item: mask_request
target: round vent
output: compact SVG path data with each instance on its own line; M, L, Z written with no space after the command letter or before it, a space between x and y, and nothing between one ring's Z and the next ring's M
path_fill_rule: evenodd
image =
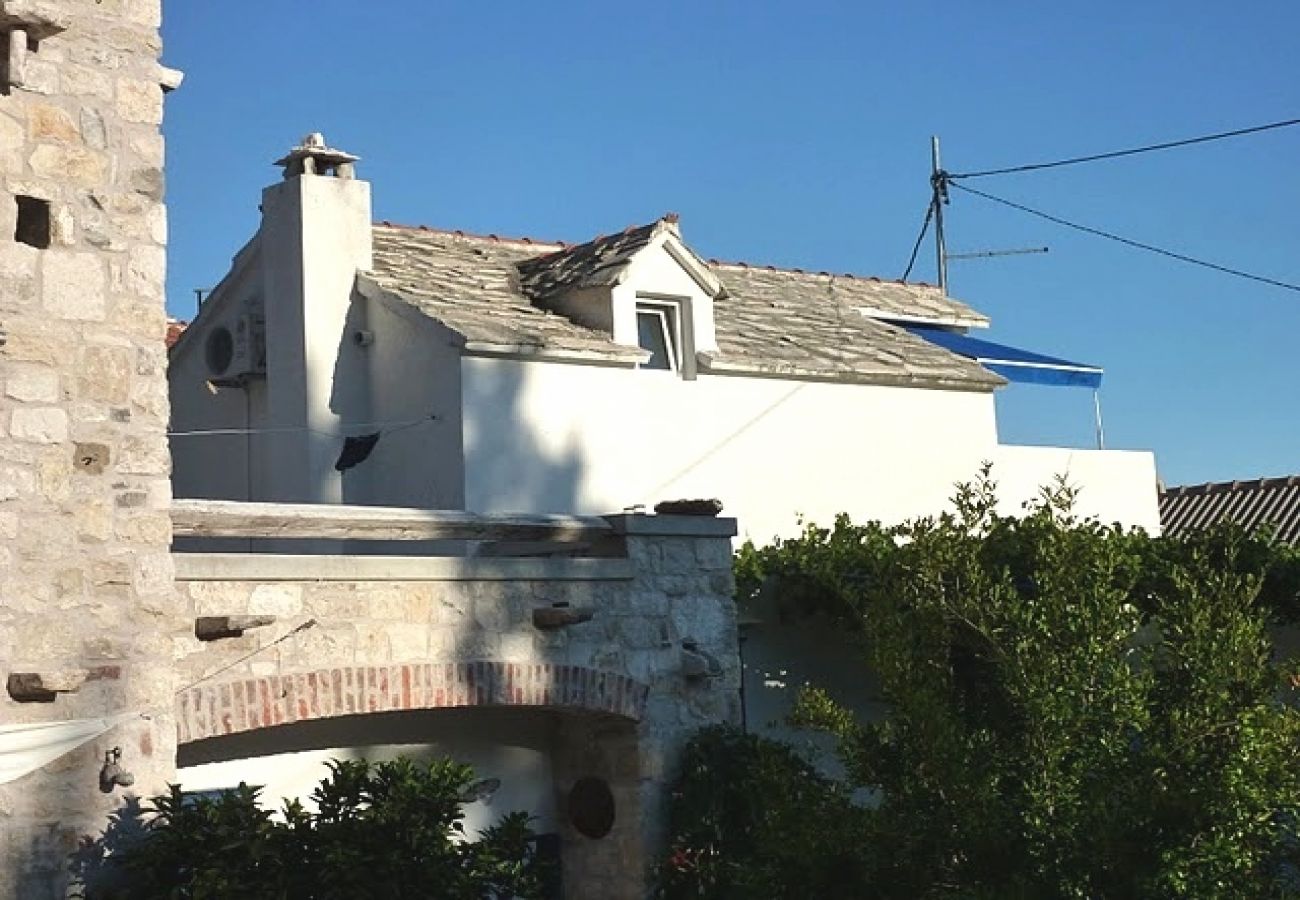
M591 839L601 839L610 833L615 821L615 800L607 782L602 779L593 777L580 778L573 786L568 796L568 807L570 822L579 833Z
M234 355L234 339L230 330L223 326L218 326L209 333L205 345L205 359L210 374L214 376L224 375L230 368Z

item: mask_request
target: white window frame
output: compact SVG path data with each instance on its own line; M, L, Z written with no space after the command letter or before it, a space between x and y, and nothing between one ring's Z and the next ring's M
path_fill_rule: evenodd
M689 300L684 298L637 294L635 307L638 337L640 316L644 313L657 315L664 336L669 365L669 369L647 371L666 371L687 379L694 378L694 362L693 344L689 328Z

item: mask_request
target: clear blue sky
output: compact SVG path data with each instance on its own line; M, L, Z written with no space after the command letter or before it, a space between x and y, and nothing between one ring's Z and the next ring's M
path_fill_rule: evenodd
M705 256L898 278L927 202L930 134L942 136L946 168L959 171L1102 151L1300 116L1299 7L1291 0L1231 4L1206 0L883 3L446 3L427 0L165 2L165 60L188 75L166 102L171 236L169 309L185 318L193 313L193 288L213 286L256 225L259 190L279 176L269 164L309 130L362 157L359 174L373 183L376 218L485 232L580 240L677 210L686 240ZM958 193L947 211L952 251L1049 244L1050 254L951 264L951 292L993 317L993 339L1106 367L1103 402L1110 446L1155 449L1161 474L1169 484L1300 472L1299 293L1254 284L1100 241ZM974 182L974 186L1081 222L1287 281L1300 282L1300 128L1124 160ZM1086 391L1013 386L999 399L1004 441L1089 445L1092 400ZM933 253L927 250L914 277L933 280Z

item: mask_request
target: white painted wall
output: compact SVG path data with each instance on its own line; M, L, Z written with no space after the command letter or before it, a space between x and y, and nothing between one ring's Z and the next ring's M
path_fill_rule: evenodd
M760 542L797 532L797 515L828 524L838 512L892 523L946 509L955 483L973 478L984 460L991 460L1009 513L1061 471L1081 487L1079 513L1151 528L1158 527L1154 462L1151 453L998 446L991 394L704 375L691 382L664 372L466 357L462 367L467 508L479 511L601 512L681 497L718 497L739 521L742 535Z
M1130 527L1141 527L1154 534L1160 533L1155 455L1148 451L1091 450L1013 445L998 445L990 458L994 465L994 479L998 483L1001 512L1010 515L1020 512L1025 502L1035 498L1042 486L1052 484L1058 474L1079 490L1074 511L1079 518L1095 518L1106 524L1117 522Z
M532 828L541 834L557 828L553 769L552 717L541 711L473 709L418 711L321 720L185 745L180 749L178 779L184 791L220 790L237 786L241 782L264 786L263 806L278 810L284 798L297 798L311 809L310 794L328 773L326 763L333 759L384 761L406 756L422 762L442 756L473 766L477 779L498 778L502 785L490 799L465 805L466 827L472 834L494 823L505 813L523 809L536 817ZM236 757L214 762L205 761L224 756Z
M354 303L359 311L358 324L372 334L372 343L358 352L355 371L341 369L336 377L363 379L368 386L363 416L355 421L386 423L368 430L379 430L382 436L368 460L343 474L343 500L347 503L432 508L462 508L464 502L462 460L460 354L452 332L403 303L380 296L373 298L355 296Z
M693 382L662 372L467 357L463 362L467 507L479 511L601 512L681 497L718 497L740 522L742 534L760 541L796 530L796 512L822 522L845 510L861 516L894 520L941 507L956 480L969 477L995 444L991 395L703 375Z
M352 295L357 270L372 267L370 185L364 181L302 174L264 189L262 201L262 272L266 317L268 378L268 419L279 427L298 426L301 430L274 435L268 460L271 500L343 502L343 482L333 468L340 446L334 437L347 422L364 421L369 390L364 360L350 333L355 322Z

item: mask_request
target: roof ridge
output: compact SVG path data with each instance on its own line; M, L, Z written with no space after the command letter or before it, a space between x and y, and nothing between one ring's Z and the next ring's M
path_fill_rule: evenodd
M542 239L526 236L504 236L493 233L486 234L458 229L453 229L424 225L414 225L394 222L389 220L381 220L371 223L376 226L479 240L489 240L499 243L508 243L548 250L567 249L578 245L567 241Z
M905 281L901 279L886 279L879 276L848 272L842 273L835 273L823 270L815 271L804 269L799 267L752 263L744 261L733 261L710 258L706 260L710 265L742 269L770 271L791 274L836 278L842 278L886 284L895 284L913 287L921 287L938 290L937 286L923 281Z
M513 244L545 250L550 253L568 250L627 233L641 228L652 227L661 222L678 224L679 214L670 212L650 222L630 225L618 231L597 234L582 241L572 241L544 239L527 236L505 236L492 233L483 233L425 225L413 225L384 220L375 221L374 225L397 229ZM857 273L834 273L827 271L812 271L797 267L707 258L706 262L711 266L768 271L790 274L841 278L885 284L894 284L938 290L937 286L923 281L907 281Z

